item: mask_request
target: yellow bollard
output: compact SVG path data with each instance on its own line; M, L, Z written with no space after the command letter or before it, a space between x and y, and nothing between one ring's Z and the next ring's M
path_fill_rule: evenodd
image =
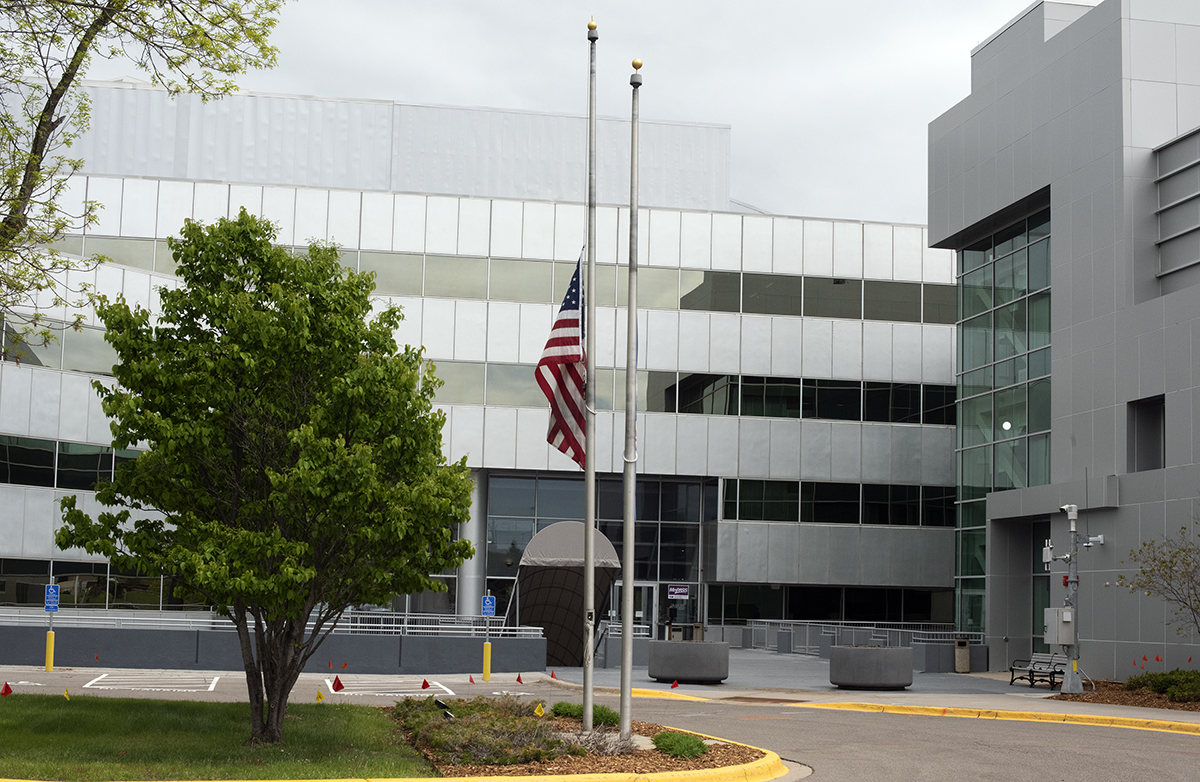
M483 648L483 659L482 680L486 682L491 680L491 643L485 641Z
M54 655L55 635L53 631L48 631L46 638L46 653L45 672L53 672L54 668Z

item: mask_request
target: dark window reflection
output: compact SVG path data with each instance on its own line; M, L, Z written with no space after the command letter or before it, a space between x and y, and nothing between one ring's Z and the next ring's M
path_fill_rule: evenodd
M720 415L738 415L738 377L725 375L693 374L681 374L678 384L678 412L683 413Z
M927 424L956 425L956 391L953 385L925 385L923 389L924 395L924 401L923 422Z
M804 277L804 316L833 318L860 319L862 315L862 280L836 278Z
M864 285L863 319L908 322L921 322L921 285L917 283L865 280Z
M929 526L953 527L955 523L955 487L949 486L943 487L927 486L922 488L923 494L923 516L922 525Z
M801 486L801 521L819 523L848 523L857 524L860 520L860 484L813 482L804 482Z
M113 452L111 448L100 446L60 442L58 446L57 488L84 490L95 490L98 482L112 480Z
M33 486L54 487L55 442L30 438L10 436L0 436L0 482Z
M669 581L698 581L699 527L685 524L661 524L660 529L661 542L660 547L660 580Z
M776 275L745 273L743 277L743 293L742 308L745 313L800 316L802 312L802 278Z
M861 420L861 407L862 385L859 381L804 379L803 384L802 409L804 418L818 418L857 421Z
M921 384L865 382L863 390L863 421L871 421L899 423L921 423Z

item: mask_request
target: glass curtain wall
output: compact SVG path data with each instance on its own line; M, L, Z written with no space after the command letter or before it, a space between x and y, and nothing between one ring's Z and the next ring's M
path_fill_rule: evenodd
M958 386L957 467L958 483L956 584L959 628L966 631L984 630L986 493L1049 484L1050 459L1050 211L1046 208L958 252Z

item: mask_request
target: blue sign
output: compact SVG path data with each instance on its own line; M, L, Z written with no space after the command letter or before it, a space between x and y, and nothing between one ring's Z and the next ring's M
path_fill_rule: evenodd
M53 584L47 584L45 590L45 611L53 613L58 611L59 605L59 598L60 586Z
M489 617L494 617L496 612L496 597L489 595L482 597L482 616Z

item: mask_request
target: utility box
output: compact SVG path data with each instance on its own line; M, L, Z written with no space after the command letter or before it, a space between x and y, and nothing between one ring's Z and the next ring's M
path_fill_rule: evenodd
M1074 608L1048 608L1044 610L1044 643L1053 646L1071 646L1075 644L1075 613Z

